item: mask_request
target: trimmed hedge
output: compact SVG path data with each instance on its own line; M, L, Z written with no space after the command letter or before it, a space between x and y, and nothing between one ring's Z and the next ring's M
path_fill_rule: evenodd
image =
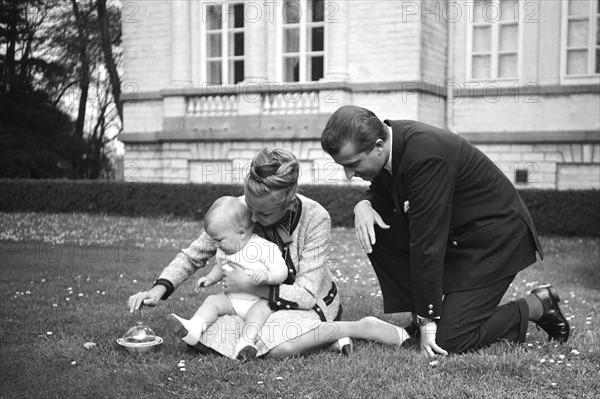
M61 180L1 180L0 211L9 212L23 211L44 212L81 212L133 216L164 216L169 215L178 217L199 219L216 199L224 195L239 195L243 193L241 185L210 185L143 183Z
M172 216L186 218L201 219L204 213L217 198L224 195L240 195L243 191L241 185L175 184L87 181L53 180L0 180L0 212L79 212L134 216ZM520 194L530 212L540 234L553 234L571 236L591 236L600 237L600 190L576 191L521 190ZM365 187L331 185L300 186L300 193L319 202L329 211L334 226L353 226L352 208L363 196Z
M553 234L567 236L587 236L600 237L600 190L571 190L567 191L541 190L519 190L519 194L528 208L539 234Z

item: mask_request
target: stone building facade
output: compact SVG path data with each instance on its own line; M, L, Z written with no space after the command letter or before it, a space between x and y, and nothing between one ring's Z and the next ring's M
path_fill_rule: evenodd
M329 116L341 105L356 104L373 110L381 119L416 119L465 136L489 156L518 187L552 189L600 189L600 47L598 1L485 0L450 2L443 1L297 0L254 1L148 0L123 8L124 81L124 107L125 179L132 181L219 183L241 183L254 154L262 147L284 146L296 154L302 165L301 184L365 184L346 180L343 173L320 148L319 137Z

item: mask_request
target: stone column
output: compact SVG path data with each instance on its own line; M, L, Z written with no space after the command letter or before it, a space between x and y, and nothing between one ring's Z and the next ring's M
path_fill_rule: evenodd
M338 1L333 4L337 7L337 12L328 14L328 12L325 13L326 35L326 48L327 70L323 80L330 81L345 81L349 79L348 66L348 38L349 12L350 2L344 1ZM326 1L324 10L328 10Z
M237 112L241 115L256 115L262 113L262 103L260 90L265 88L264 82L267 82L267 48L268 44L267 31L268 17L260 7L252 6L259 3L245 3L244 38L245 76L240 88L241 94L240 101Z
M245 81L255 82L260 84L267 81L267 53L266 49L267 43L267 16L260 14L260 8L247 6L244 27L244 46L245 68Z
M190 4L188 0L175 0L171 2L171 86L176 87L190 86L192 82L191 77L191 57L190 34Z

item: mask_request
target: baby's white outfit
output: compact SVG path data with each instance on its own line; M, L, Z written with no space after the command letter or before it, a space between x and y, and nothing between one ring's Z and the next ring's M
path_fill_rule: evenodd
M253 234L245 246L238 252L231 254L226 254L219 248L216 252L216 260L218 265L224 270L231 267L228 262L237 264L245 270L250 271L262 270L266 272L268 276L267 284L273 285L277 285L285 281L288 275L288 269L279 249L276 244L266 240L255 234ZM230 298L234 310L239 317L245 318L247 311L262 297L247 293L230 293L226 295Z

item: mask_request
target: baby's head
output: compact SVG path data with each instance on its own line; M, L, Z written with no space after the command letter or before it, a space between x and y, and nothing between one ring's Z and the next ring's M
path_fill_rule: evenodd
M253 223L251 219L252 214L243 200L235 197L225 196L216 200L207 212L204 219L204 228L207 234L216 242L218 247L226 253L234 253L242 249L251 236L253 228Z

